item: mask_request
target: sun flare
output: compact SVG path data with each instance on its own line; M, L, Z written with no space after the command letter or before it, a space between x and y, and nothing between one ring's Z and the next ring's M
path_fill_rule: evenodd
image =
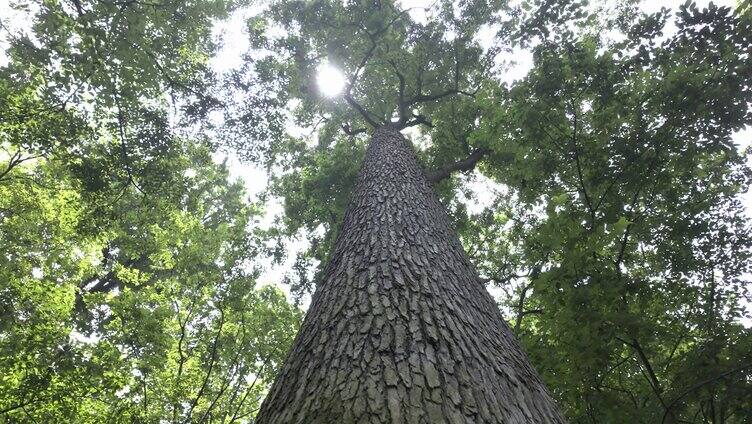
M340 70L328 63L323 63L318 67L317 74L317 84L320 92L327 97L334 97L340 94L344 90L346 81L344 76Z

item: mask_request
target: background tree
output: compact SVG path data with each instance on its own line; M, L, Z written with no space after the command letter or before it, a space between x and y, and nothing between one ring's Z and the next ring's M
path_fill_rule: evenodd
M249 203L240 183L231 181L225 164L215 164L208 140L179 136L169 106L214 104L202 88L212 79L206 62L213 49L210 36L211 21L227 15L232 5L220 2L172 3L73 1L28 5L33 24L29 32L10 32L9 64L0 70L0 143L4 154L0 168L0 418L10 422L156 422L249 421L297 328L300 314L276 288L255 288L258 268L255 258L264 246L257 224L262 205Z

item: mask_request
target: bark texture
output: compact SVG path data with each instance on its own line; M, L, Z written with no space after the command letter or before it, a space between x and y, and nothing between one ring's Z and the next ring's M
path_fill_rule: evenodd
M474 270L423 172L408 141L397 130L385 126L375 130L354 193L323 281L319 284L302 327L281 372L262 405L256 424L382 423L564 423L562 416Z

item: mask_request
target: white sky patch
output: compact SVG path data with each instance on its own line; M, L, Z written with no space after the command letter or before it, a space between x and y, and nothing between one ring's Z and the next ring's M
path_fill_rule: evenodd
M657 13L661 8L665 8L669 9L673 12L678 11L680 6L684 4L687 0L663 0L659 1L649 0L641 2L640 9L646 13ZM708 7L712 3L718 6L722 6L734 8L737 6L738 0L694 0L694 1L700 10Z
M417 149L423 150L430 146L430 140L428 136L423 134L423 132L420 126L413 126L405 128L400 132L408 138Z
M524 78L532 69L534 64L533 61L533 54L531 50L518 48L514 48L510 55L510 58L507 63L508 68L504 72L501 79L504 83L511 84Z
M451 42L455 40L457 36L458 35L456 31L452 29L448 29L443 35L443 39L446 41Z
M101 336L94 334L87 336L75 330L72 330L69 335L69 340L74 343L85 344L93 344L98 342L101 338Z
M250 46L249 38L246 28L246 23L247 19L261 12L262 8L258 5L253 7L241 9L231 15L228 19L216 22L212 30L213 39L221 45L219 52L213 57L210 62L212 69L221 74L239 68L243 63L243 53L247 52Z
M426 25L431 17L431 7L436 3L435 0L401 0L396 3L404 10L408 10L408 14L413 21L422 25Z
M459 196L459 201L465 204L469 213L477 215L493 205L500 194L507 191L505 186L492 180L475 170L469 175L460 175L459 178L463 183L462 185L471 193L471 197L467 199L463 196Z
M480 27L474 38L474 39L481 47L484 51L488 51L494 46L495 42L495 37L497 29L496 27L488 24L485 24Z
M6 66L10 63L7 51L10 45L10 41L12 37L17 37L22 34L28 36L30 40L34 45L39 46L39 41L29 30L32 24L30 17L37 13L39 6L30 2L23 5L27 10L22 10L12 7L13 2L10 0L0 0L0 66Z
M39 280L43 279L45 274L44 273L42 269L37 267L33 267L31 271L31 274L34 279Z
M246 161L241 161L234 154L216 153L213 156L215 163L220 163L225 162L230 172L231 177L242 180L244 184L247 193L252 200L257 199L260 194L267 188L268 182L268 174L263 168Z
M297 237L285 241L285 250L287 254L284 260L281 264L273 264L270 258L263 258L264 270L258 279L258 283L259 287L269 286L269 285L277 287L284 293L287 299L291 301L293 297L289 286L281 283L284 281L285 275L291 271L296 259L297 255L305 250L310 245L307 239L301 237ZM310 294L305 294L300 300L299 306L304 310L307 310L311 300ZM282 210L281 206L275 211L271 211L266 216L271 216L275 219L281 219Z
M323 62L318 66L316 80L319 91L325 96L331 98L338 96L345 89L346 81L344 74L337 68L328 62Z

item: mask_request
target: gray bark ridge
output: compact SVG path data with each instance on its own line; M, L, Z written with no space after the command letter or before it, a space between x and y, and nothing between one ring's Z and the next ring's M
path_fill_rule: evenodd
M562 423L566 422L503 318L499 309L481 282L450 225L449 218L432 190L409 142L396 129L386 126L375 129L335 248L295 342L256 419L256 424L395 423Z

